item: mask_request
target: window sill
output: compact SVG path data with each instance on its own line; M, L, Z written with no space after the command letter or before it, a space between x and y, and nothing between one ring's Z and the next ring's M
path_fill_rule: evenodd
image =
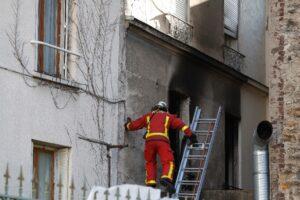
M67 87L77 90L81 89L85 84L80 83L73 80L68 80L52 76L39 72L35 71L32 74L33 78L34 78L45 81L50 82L52 83L61 85Z

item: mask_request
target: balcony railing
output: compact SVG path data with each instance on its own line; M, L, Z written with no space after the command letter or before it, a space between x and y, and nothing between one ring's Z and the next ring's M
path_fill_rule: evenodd
M191 42L193 34L193 26L186 22L171 14L166 14L165 16L166 18L169 22L169 35L178 40L187 44Z
M244 66L244 60L245 56L237 51L225 45L224 44L223 49L224 63L229 66L233 68L238 71L242 71L241 70Z

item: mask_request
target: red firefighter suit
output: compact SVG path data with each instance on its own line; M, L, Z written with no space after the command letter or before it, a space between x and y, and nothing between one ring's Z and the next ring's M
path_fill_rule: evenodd
M189 138L192 134L192 133L188 126L180 119L173 115L167 112L161 111L154 111L144 115L136 120L126 124L126 129L130 131L139 130L137 129L146 128L147 131L145 137L146 141L144 155L146 163L145 165L146 171L146 185L156 185L156 169L157 167L156 156L158 153L162 166L162 174L161 178L165 178L171 181L173 180L174 164L174 159L172 151L170 147L168 134L169 128L173 129L177 129L183 131Z

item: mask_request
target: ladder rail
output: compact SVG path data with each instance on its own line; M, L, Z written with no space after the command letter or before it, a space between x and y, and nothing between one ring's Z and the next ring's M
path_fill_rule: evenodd
M200 195L201 192L203 187L205 178L208 165L210 154L211 154L213 145L216 135L220 122L221 115L222 111L222 107L220 105L219 107L216 120L214 126L212 134L212 139L211 137L209 148L207 153L206 158L204 162L204 165L200 180L200 183L196 195L197 193L195 200L199 199Z
M185 158L189 155L190 149L187 147L190 146L186 144L184 148L184 152L182 156L182 159L179 170L177 171L179 172L176 180L175 187L176 191L175 196L178 197L178 194L180 190L181 184L180 185L180 180L182 180L184 175L184 170L183 170L186 166L188 160ZM197 126L196 120L200 118L201 114L201 109L197 106L195 109L193 119L191 125L191 129L193 133L194 129L195 131Z

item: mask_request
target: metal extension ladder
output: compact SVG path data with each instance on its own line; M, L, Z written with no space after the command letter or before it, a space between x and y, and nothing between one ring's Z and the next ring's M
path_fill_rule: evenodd
M199 200L200 194L203 187L207 168L210 155L215 138L216 134L219 124L222 109L220 105L216 118L211 119L205 118L201 118L201 109L198 107L196 107L191 125L191 129L193 133L197 135L198 142L192 146L187 145L185 146L182 159L178 173L177 179L175 184L176 192L173 196L174 198L178 198L181 200Z

